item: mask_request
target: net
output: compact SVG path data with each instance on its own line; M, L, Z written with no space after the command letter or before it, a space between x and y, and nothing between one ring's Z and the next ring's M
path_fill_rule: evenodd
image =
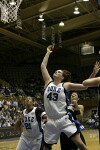
M0 8L1 6L1 21L4 23L8 23L13 22L17 20L17 13L20 5L22 1L23 0L2 0L0 6L1 4Z

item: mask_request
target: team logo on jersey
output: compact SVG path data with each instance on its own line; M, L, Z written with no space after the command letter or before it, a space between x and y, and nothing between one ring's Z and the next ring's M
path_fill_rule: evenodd
M23 120L21 121L24 122L33 122L34 121L34 117L25 116Z
M60 93L61 90L62 89L54 86L50 86L52 87L48 87L47 91L50 92L55 92Z

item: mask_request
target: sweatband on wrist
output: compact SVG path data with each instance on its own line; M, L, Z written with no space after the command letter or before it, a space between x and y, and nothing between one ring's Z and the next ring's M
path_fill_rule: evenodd
M41 114L41 119L45 114L46 116L46 112L44 112Z

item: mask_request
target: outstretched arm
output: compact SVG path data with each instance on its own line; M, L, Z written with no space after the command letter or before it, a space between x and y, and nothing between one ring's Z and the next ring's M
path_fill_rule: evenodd
M99 77L98 79L88 80L84 80L82 84L68 83L68 82L64 84L64 87L68 90L85 90L89 87L87 86L93 86L91 85L95 86L100 85ZM95 77L99 71L100 69L100 62L96 61L95 65L94 66L93 71L89 77L88 79L90 79L95 78Z
M45 55L41 64L41 69L42 75L45 83L45 87L52 79L49 74L47 68L48 61L50 54L51 54L54 47L54 46L51 45L47 47L47 53Z
M69 82L65 82L64 84L64 88L69 91L77 91L86 90L88 87L82 84L74 83Z
M100 77L97 77L93 78L87 79L83 81L83 85L90 87L97 86L99 86L100 84Z

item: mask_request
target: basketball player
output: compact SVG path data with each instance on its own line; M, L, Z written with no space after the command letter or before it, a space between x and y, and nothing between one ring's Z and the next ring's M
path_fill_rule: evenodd
M19 116L16 122L14 127L16 128L14 129L17 129L21 127L22 124L23 128L23 133L22 131L21 136L17 146L16 150L42 150L42 148L43 144L42 146L43 133L41 123L42 120L40 119L46 119L46 113L40 108L34 107L33 105L34 103L31 97L27 97L25 101L25 107L26 107L23 111Z
M44 136L45 146L44 150L49 150L48 145L48 144L52 144L57 143L58 140L60 136L61 132L63 132L78 146L80 150L87 150L87 148L85 144L82 141L80 137L80 135L77 131L76 125L75 124L70 118L68 114L68 111L66 110L69 104L68 96L69 96L68 92L72 90L84 90L88 88L83 85L84 84L77 84L69 82L70 78L71 78L71 74L69 71L63 70L57 70L53 75L53 79L51 78L47 69L47 65L50 54L51 54L54 47L51 44L47 49L47 53L46 53L41 65L41 69L43 78L45 82L44 101L45 110L47 115L48 119L47 123L45 125L44 132ZM47 146L46 144L47 142ZM63 83L64 82L66 83Z
M82 105L78 105L78 103L79 99L78 94L77 92L73 92L71 95L71 103L72 105L68 107L68 109L72 115L74 119L75 120L79 120L80 122L77 121L77 127L80 132L80 136L82 140L84 143L85 144L86 144L85 140L80 129L80 128L84 128L83 127L81 123L84 111L84 106ZM66 146L67 148L67 150L76 150L78 149L76 145L77 144L75 144L63 133L61 133L60 138L61 150L66 150ZM100 69L100 62L96 61L95 65L94 66L93 71L90 76L89 78L92 78L96 76Z
M68 109L71 114L73 117L76 123L77 128L80 134L80 136L82 140L84 143L85 144L86 144L85 140L81 131L84 129L83 125L81 123L84 111L84 106L82 105L78 105L79 97L77 92L72 92L71 97L71 103L69 107L68 105ZM76 150L78 149L76 145L77 144L72 143L74 142L72 141L63 133L62 132L60 138L61 150L66 150L67 147L67 150Z

